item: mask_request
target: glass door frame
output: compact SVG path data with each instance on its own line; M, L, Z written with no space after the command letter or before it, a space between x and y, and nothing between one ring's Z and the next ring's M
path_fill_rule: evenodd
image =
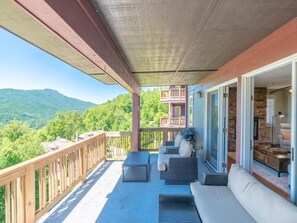
M208 92L207 95L207 114L206 112L208 122L206 126L207 130L207 141L205 145L206 145L206 161L216 170L218 170L219 165L218 164L218 154L220 142L219 141L219 92L217 88L216 90ZM212 162L212 150L209 146L214 147L214 145L209 145L214 141L213 138L216 137L216 155L215 153L216 158ZM214 123L214 119L213 115L215 111L212 110L214 109L212 106L213 103L217 103L217 116L216 114L217 119L217 123ZM212 127L209 126L213 126L213 123L217 125L217 133L215 136L211 135L213 131ZM216 100L217 101L213 102L214 98L214 94L216 98Z
M228 105L228 101L224 97L224 93L228 93L226 91L227 86L232 85L230 84L238 83L238 78L235 78L214 87L210 88L205 91L205 111L206 116L204 124L205 128L204 140L206 159L207 157L208 147L209 133L209 94L215 91L218 91L218 137L217 160L217 168L212 167L216 172L221 173L227 172L228 150L228 121L225 120L228 118ZM223 131L225 127L227 132Z
M291 162L290 185L290 199L292 203L297 204L297 141L297 53L267 65L245 74L241 76L242 81L241 82L241 131L240 135L241 141L241 150L240 152L241 156L240 163L242 167L249 171L253 171L252 170L251 162L253 157L251 144L252 140L251 140L253 133L253 121L251 121L253 117L250 115L254 114L248 112L253 111L248 108L253 108L253 101L249 99L253 98L253 91L251 91L251 84L253 84L253 77L277 68L288 65L292 65L292 87L291 116Z

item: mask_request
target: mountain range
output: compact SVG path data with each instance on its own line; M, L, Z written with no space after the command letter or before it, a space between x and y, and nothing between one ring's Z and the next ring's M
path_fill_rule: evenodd
M6 89L0 89L0 126L7 124L13 120L18 120L28 122L29 126L37 129L41 128L47 124L49 120L53 118L56 112L61 111L71 111L76 110L82 113L86 109L96 105L90 102L83 101L65 96L57 91L51 89L37 90L28 90Z

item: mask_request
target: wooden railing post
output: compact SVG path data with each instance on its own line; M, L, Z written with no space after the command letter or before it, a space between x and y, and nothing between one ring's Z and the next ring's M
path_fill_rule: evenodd
M103 145L104 149L103 147L104 151L104 159L106 162L107 158L107 153L106 140L107 140L106 133L104 133Z
M25 222L27 223L31 223L35 222L35 169L33 164L26 167L25 174L25 197L24 195L25 203Z
M141 137L142 133L141 129L139 129L138 140L138 147L141 151L142 147L142 142ZM131 140L132 142L132 139Z
M87 144L85 144L83 145L82 154L82 178L83 180L82 179L83 183L86 179L87 175L87 158L88 160L87 153Z

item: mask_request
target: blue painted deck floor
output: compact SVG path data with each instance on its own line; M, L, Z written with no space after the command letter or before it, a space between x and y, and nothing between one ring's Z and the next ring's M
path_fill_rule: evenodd
M121 173L122 161L107 161L92 173L85 183L80 185L77 189L63 200L41 219L38 221L47 223L52 222L57 223L61 222L78 223L91 223L95 222L100 223L151 223L158 222L158 198L159 194L190 194L190 190L189 185L166 185L160 179L159 173L157 169L157 154L151 154L151 160L150 177L149 182L122 182ZM199 180L203 172L209 172L199 159Z

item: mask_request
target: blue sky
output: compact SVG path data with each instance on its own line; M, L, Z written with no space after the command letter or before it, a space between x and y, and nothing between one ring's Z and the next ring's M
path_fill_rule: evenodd
M43 89L48 88L56 90L67 96L93 102L93 103L100 104L117 96L129 92L119 85L105 85L47 53L1 28L0 29L0 88L31 89Z

